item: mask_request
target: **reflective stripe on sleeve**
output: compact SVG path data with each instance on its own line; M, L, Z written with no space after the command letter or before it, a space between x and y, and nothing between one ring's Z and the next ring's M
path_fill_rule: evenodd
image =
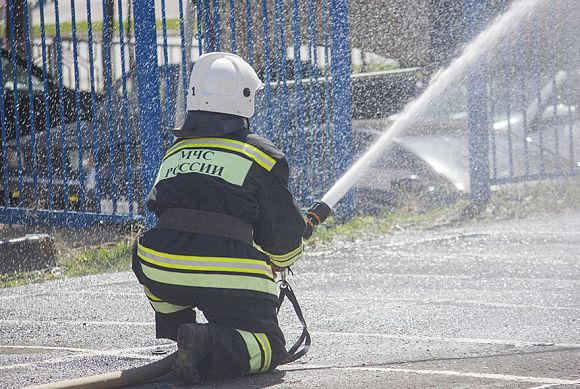
M179 142L169 149L165 157L165 159L180 149L189 148L197 148L208 147L224 149L238 152L245 155L253 160L269 172L276 164L276 160L257 148L247 143L239 141L223 138L196 138L194 139L186 139Z
M285 254L276 255L271 253L265 252L269 257L273 264L279 267L287 267L293 265L297 261L302 258L303 254L303 243L299 247Z
M270 368L272 355L272 350L266 334L262 333L253 333L237 329L244 341L248 350L250 370L248 373L264 373Z

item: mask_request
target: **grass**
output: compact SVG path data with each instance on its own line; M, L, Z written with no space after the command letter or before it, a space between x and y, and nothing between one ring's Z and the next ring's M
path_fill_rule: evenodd
M59 31L61 35L68 35L72 34L73 26L71 22L63 22L59 24ZM180 23L179 19L166 19L166 26L168 31L180 31ZM75 26L77 34L87 33L89 25L87 21L78 21ZM92 33L102 33L104 25L102 21L96 21L91 23ZM45 24L44 27L45 34L48 36L52 36L56 35L56 24ZM34 36L41 36L41 25L33 25L30 33ZM134 31L134 25L132 20L130 23L124 22L123 26L125 33L128 27L132 31ZM162 20L156 20L156 29L161 32L162 29ZM115 32L119 32L119 22L115 20L113 28ZM5 35L5 25L0 25L0 35Z
M569 209L576 209L580 208L580 177L572 177L562 180L544 181L500 187L502 188L493 192L490 202L484 212L476 217L476 220L487 219L516 219L549 212L560 212Z
M75 254L62 255L57 258L57 267L50 269L41 270L29 272L23 272L8 274L0 274L0 288L15 286L31 283L35 283L62 278L73 277L111 272L125 271L130 269L131 247L131 242L121 242L113 245L96 248L90 248Z
M373 72L386 71L395 70L399 68L398 66L393 65L377 64L365 65L364 67L360 65L354 64L353 66L352 64L352 69L351 73L355 74L360 73L368 73Z
M328 220L316 230L308 244L314 246L319 243L324 243L337 239L351 240L389 233L394 230L427 228L450 223L456 224L483 221L517 219L531 216L565 211L571 209L580 209L580 177L574 177L564 180L554 180L502 186L492 192L490 200L486 208L480 213L472 218L465 219L460 216L469 203L467 200L460 200L450 206L426 211L402 210L376 217L368 216L358 216L344 223L332 218Z
M325 243L331 241L336 238L350 240L358 239L362 237L366 238L373 235L379 235L388 233L397 230L409 228L418 228L421 226L438 224L459 213L467 204L466 200L461 200L449 206L425 211L417 211L410 209L406 209L388 213L378 216L372 216L364 215L356 216L349 221L343 222L331 216L324 224L320 225L314 233L312 238L306 242L307 246L315 246L320 243Z

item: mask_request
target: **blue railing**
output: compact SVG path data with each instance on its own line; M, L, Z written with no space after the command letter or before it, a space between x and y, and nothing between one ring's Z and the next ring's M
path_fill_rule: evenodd
M323 195L350 164L353 152L352 113L368 112L352 100L351 56L348 1L248 0L179 0L177 9L168 9L167 0L133 0L131 16L121 0L86 1L87 15L79 15L80 2L61 0L48 3L39 0L31 15L16 8L27 2L8 0L7 32L10 39L3 41L0 81L4 88L0 106L1 153L0 192L0 223L46 223L62 225L88 225L98 222L150 221L144 209L145 197L152 184L161 156L173 138L166 128L180 125L185 113L189 73L193 62L203 53L222 49L238 53L256 68L266 87L257 103L257 113L251 122L252 130L272 140L288 157L291 167L291 190L305 207ZM472 192L485 202L491 185L579 174L580 126L578 119L580 80L580 42L576 39L580 9L573 0L565 0L532 16L522 29L500 41L485 63L466 78L470 86L462 97L471 95L468 108L471 125ZM477 26L479 18L490 18L479 1L464 0L470 38L489 21ZM348 198L342 203L347 212L353 205ZM364 80L356 77L355 88ZM554 21L547 29L546 20Z
M168 127L179 125L185 111L189 71L198 56L207 51L230 50L241 55L255 66L266 86L252 124L252 130L271 139L288 154L292 167L292 189L304 205L319 197L346 165L350 154L335 155L348 149L350 125L348 76L350 72L346 0L334 0L332 6L313 1L280 0L253 2L242 0L219 1L215 0L178 1L178 10L168 9L165 0L132 1L132 16L122 0L85 1L37 1L31 12L26 2L9 0L7 24L10 39L3 42L0 82L6 86L0 103L1 153L0 223L71 225L88 225L98 222L122 222L147 220L144 202L164 150L172 140ZM169 18L179 19L178 29L169 33ZM155 15L156 2L162 11ZM341 15L330 20L337 11Z
M580 89L580 44L575 37L580 26L580 8L577 2L563 1L558 3L542 2L530 2L519 6L526 18L515 31L502 37L484 62L480 61L467 76L467 92L474 102L469 106L470 130L471 193L474 201L486 203L490 186L571 176L580 174L580 141L580 122L577 111L580 105L580 97L576 91ZM496 13L509 12L508 1L500 2L497 9L488 8L484 2L465 0L465 14L469 40L477 35Z

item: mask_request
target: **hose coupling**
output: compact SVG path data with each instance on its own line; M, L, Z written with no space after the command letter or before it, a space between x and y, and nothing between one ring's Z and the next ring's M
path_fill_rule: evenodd
M303 236L304 239L309 239L317 226L325 221L332 211L330 207L324 202L319 200L314 203L308 210L305 216L306 226Z

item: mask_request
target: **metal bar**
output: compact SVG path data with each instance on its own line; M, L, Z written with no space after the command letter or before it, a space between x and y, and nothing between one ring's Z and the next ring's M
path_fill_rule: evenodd
M264 71L266 103L266 126L265 130L266 136L270 138L273 134L272 109L272 87L270 82L271 78L270 51L269 35L268 31L269 27L268 16L267 0L262 0L263 33L263 43L264 63L265 67Z
M567 40L562 44L572 48L571 52L576 54L574 54L564 57L567 62L566 71L570 73L580 62L580 44L575 33L580 29L579 16L580 18L580 7L574 7L574 10L568 13L565 25L568 29L565 34ZM577 107L573 108L574 95L578 93L577 89L570 87L566 89L568 95L566 99L568 103L568 116L569 124L568 128L569 134L568 138L569 144L569 148L568 152L570 161L569 172L573 173L577 172L580 165L580 163L576 161L575 148L575 142L576 141L574 134L574 121L575 117L574 110L579 108Z
M74 92L75 96L75 115L77 135L78 164L79 182L80 182L79 189L79 202L80 210L84 212L86 204L85 205L86 198L85 173L83 167L83 135L81 130L80 117L81 104L80 99L80 79L78 61L78 55L77 34L75 8L74 0L71 0L71 22L72 28L73 50L74 82L75 88Z
M202 19L203 21L202 15L201 0L196 0L196 10L197 20L196 25L197 23L198 41L198 54L201 56L203 53L203 46L204 48L206 38L203 31L202 26Z
M297 138L296 147L294 151L296 158L296 168L302 173L297 176L306 174L306 152L305 125L303 113L304 101L302 78L301 41L299 4L298 0L292 0L292 28L294 55L293 61L294 69L294 91L295 101L294 114L296 118L297 130ZM306 183L299 179L297 186L298 198L303 199L305 195L305 189Z
M468 146L469 150L470 174L470 190L472 202L479 206L486 205L490 198L489 157L489 133L487 111L487 97L485 83L483 66L476 64L469 69L466 78L466 82L468 94L469 132ZM465 33L465 40L469 41L477 36L487 22L488 12L486 3L476 0L464 0Z
M214 35L213 37L210 30L211 26L210 15L210 11L209 0L204 0L204 7L203 11L204 21L204 33L205 41L204 39L205 47L205 52L213 51L214 43Z
M62 49L60 33L59 5L58 0L55 0L55 23L56 33L55 37L56 43L57 71L58 92L59 100L60 135L61 149L61 166L63 182L63 207L66 212L69 208L68 199L69 199L68 178L68 165L66 148L65 143L65 123L64 100L63 74L62 69L63 62L62 59Z
M109 167L111 187L111 197L113 208L113 213L117 213L117 192L116 175L115 156L114 133L114 127L112 111L112 77L110 43L112 37L108 36L111 31L106 27L109 23L109 18L113 18L113 15L108 15L107 8L107 0L102 0L103 12L103 53L105 69L106 112L107 120L107 124L109 131L108 135L109 153Z
M33 210L18 208L4 208L0 216L0 224L10 224L43 225L47 225L55 227L88 227L93 226L99 223L125 223L129 221L141 222L144 218L138 214L130 218L124 215L107 215L99 213L87 212L40 210Z
M542 87L541 83L543 79L544 75L541 67L536 67L538 72L534 78L537 80L535 87L537 91L538 109L536 116L541 115L543 105L542 96ZM544 174L545 172L544 140L542 131L538 131L538 138L540 158L540 174ZM536 24L531 23L532 28L532 32L535 32L535 36L533 44L531 46L530 54L533 59L534 53L537 47L543 47L544 43L541 38ZM530 120L534 120L531 117Z
M28 82L29 104L30 129L31 145L31 155L33 183L33 189L32 198L35 203L35 208L38 203L39 195L37 159L36 136L36 128L34 96L32 81L32 56L30 32L30 26L28 6L24 6L24 20L25 42L25 47L27 67L27 78Z
M235 2L234 0L230 0L230 10L229 17L231 36L231 47L232 53L237 54L236 34L235 17Z
M96 82L95 77L94 57L93 46L92 16L91 13L91 0L86 0L87 10L87 24L89 59L90 84L91 100L91 122L93 130L93 155L95 167L95 204L97 212L101 212L101 207L100 168L100 152L99 131L102 129L97 124L97 113L96 109L97 97L95 87Z
M558 56L560 55L561 51L559 47L559 43L561 40L561 26L557 26L560 21L555 12L556 7L549 7L550 11L548 17L551 18L554 24L552 28L553 33L551 34L552 38L556 37L554 43L547 46L550 53L550 58L554 61L553 66L554 64L552 83L553 92L552 96L553 112L553 118L555 123L557 123L558 115L558 90L559 86L556 80L556 75L559 70L558 67ZM556 169L561 172L563 170L560 152L560 139L559 128L556 124L553 129L554 139L554 151L556 158Z
M496 180L498 172L497 159L497 141L493 127L490 132L490 145L492 160L492 177ZM491 86L489 89L488 102L489 100L489 117L494 118L495 116L495 104L496 100L494 94L495 86L493 82L493 77L492 72L488 72L488 81Z
M127 195L129 216L134 214L133 201L134 197L133 192L133 173L131 157L132 143L129 131L129 110L128 105L127 82L126 71L125 48L124 25L123 18L122 1L118 0L119 33L120 50L121 68L122 94L123 123L124 125L125 149L125 167L127 178Z
M158 84L159 77L157 68L158 64L157 53L157 40L155 25L154 0L133 0L135 19L141 21L135 24L135 31L137 67L137 75L140 139L142 160L141 165L143 173L143 190L147 193L153 185L157 169L162 159L162 141L160 117L161 113L161 108ZM146 226L151 227L155 222L155 215L148 211L145 216Z
M8 161L7 158L7 136L5 108L5 103L4 98L0 98L0 126L2 143L1 147L2 161L3 194L3 199L5 208L10 206L9 183ZM4 66L0 66L0 84L4 86Z
M309 57L310 66L311 70L309 86L311 99L310 126L315 128L311 131L313 138L312 144L314 145L315 150L321 150L325 147L322 141L322 120L321 97L319 78L320 77L318 59L316 29L317 23L316 16L317 14L313 0L308 0ZM314 167L314 182L322 182L325 170L321 168L322 164L321 153L308 153L313 156L311 165ZM312 193L313 197L312 201L322 196L324 188L319 185L310 186L320 193Z
M290 148L290 136L284 133L291 129L289 117L289 106L286 65L286 44L283 0L275 0L275 26L274 30L276 35L276 40L277 66L277 95L281 94L281 98L277 98L278 104L278 109L282 117L282 124L278 138L282 146L290 165L293 163L293 157Z
M213 24L214 38L214 45L215 51L221 51L220 25L219 4L219 0L213 0L213 12L214 20Z
M45 28L44 7L44 0L39 0L39 4L41 28L42 63L42 69L44 84L44 97L45 119L45 137L47 148L47 170L48 180L47 189L49 197L49 209L54 209L53 178L52 149L51 146L52 145L51 134L51 124L49 100L49 84L47 66L47 52Z
M330 6L329 2L323 2L323 16L324 26L323 24L324 38L325 70L324 69L325 107L326 134L332 142L334 138L333 127L331 127L332 117L331 103L332 99L332 85L330 81L330 32ZM334 170L335 162L334 154L331 149L324 147L322 153L322 158L327 164L329 172L327 176L328 185L331 184L336 174ZM328 143L326 138L322 139L324 145Z
M504 86L506 110L507 130L508 152L508 159L509 175L512 176L514 175L513 148L512 132L511 117L511 95L510 93L512 88L508 62L506 59L506 52L508 48L507 42L504 42L503 49L503 60L504 80L503 84Z
M521 140L523 149L524 171L524 175L530 174L530 163L528 139L529 131L529 123L527 108L528 104L527 91L528 86L524 75L527 73L527 65L526 67L526 71L518 71L517 79L518 79L520 95L520 108L522 115L522 135ZM516 60L526 58L525 53L525 41L523 38L519 45L517 45L513 52L515 62ZM493 101L493 97L490 95L490 101Z
M23 181L23 171L21 149L21 141L20 137L21 133L20 124L20 106L17 73L16 49L14 21L15 23L14 10L14 0L9 0L8 5L9 27L11 40L10 44L11 50L11 59L13 78L14 120L14 126L16 146L17 167L18 177L18 183L19 201L22 206L25 202L26 196L24 192Z
M166 8L166 4L165 0L161 0L161 18L162 26L163 48L162 46L163 54L163 70L165 85L165 95L164 102L165 106L164 125L170 122L169 112L170 112L169 107L171 103L170 98L170 87L169 71L168 67L169 65L168 50L167 31ZM170 145L173 137L169 130L165 133L167 134L166 139Z
M349 43L348 8L348 0L330 0L331 14L331 36L332 46L331 51L332 59L331 63L333 87L333 118L335 130L335 153L337 157L335 161L337 174L342 175L352 162L352 88L350 76L351 62L351 52ZM354 208L352 196L346 196L343 200L343 211L346 217L352 217Z
M246 10L247 30L247 34L248 56L248 63L252 66L254 66L253 45L252 30L252 17L251 4L251 0L246 0Z
M186 112L187 102L188 87L187 66L187 60L185 47L185 38L184 17L183 0L179 0L180 29L180 36L181 58L181 65L183 93L183 102L184 112ZM190 53L187 54L190 55Z

